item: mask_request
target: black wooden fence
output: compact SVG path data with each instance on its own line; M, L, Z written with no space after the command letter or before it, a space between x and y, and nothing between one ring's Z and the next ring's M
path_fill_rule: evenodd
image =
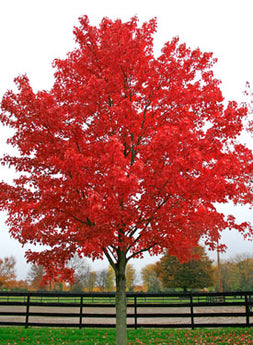
M156 327L163 328L185 328L206 327L249 327L253 325L253 292L231 292L227 293L192 293L184 294L178 293L172 294L162 293L158 294L144 293L127 293L127 326L133 328L144 327L152 328ZM36 293L0 292L0 325L26 326L75 327L115 327L115 293L84 293L80 294L68 293Z

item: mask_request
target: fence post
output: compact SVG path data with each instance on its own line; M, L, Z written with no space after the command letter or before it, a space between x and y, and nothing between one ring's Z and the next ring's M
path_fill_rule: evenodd
M191 319L191 328L194 329L194 316L193 301L193 297L191 292L190 295L190 303Z
M30 295L28 292L26 303L26 315L25 324L25 328L28 328L29 322L29 318L30 302Z
M245 303L246 319L246 325L248 328L250 324L249 319L250 310L250 306L247 293L245 293Z
M137 325L137 298L138 297L134 296L134 316L135 328L136 330L138 326Z
M79 328L83 327L82 326L82 322L83 310L83 296L81 296L80 299L80 308L79 323Z

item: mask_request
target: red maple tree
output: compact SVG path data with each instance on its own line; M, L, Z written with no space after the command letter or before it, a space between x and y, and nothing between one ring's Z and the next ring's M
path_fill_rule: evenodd
M187 258L192 248L197 246L200 238L205 238L205 243L214 248L222 230L226 228L235 228L244 233L252 233L249 223L237 224L232 216L226 217L217 211L215 204L230 201L244 204L251 201L250 179L252 168L252 153L245 147L237 143L237 139L243 128L243 121L248 111L231 101L225 108L218 80L214 77L212 69L215 61L211 53L203 53L198 49L192 50L175 38L165 44L160 56L156 57L153 51L153 36L156 30L156 19L151 20L139 26L136 17L125 23L120 20L103 19L98 27L91 26L86 15L80 19L80 26L74 30L77 47L66 59L54 61L55 82L51 90L34 92L27 76L16 77L18 92L9 91L3 96L1 122L16 131L8 143L18 149L20 154L16 156L5 156L1 162L15 168L19 175L12 184L1 183L1 208L7 210L9 215L8 222L11 234L23 244L28 243L46 245L52 248L37 252L27 251L27 260L44 266L48 277L66 278L69 273L65 266L75 253L95 259L106 256L115 271L117 291L117 340L121 345L126 343L125 267L131 258L140 257L145 250L152 254L160 254L166 248L170 254Z

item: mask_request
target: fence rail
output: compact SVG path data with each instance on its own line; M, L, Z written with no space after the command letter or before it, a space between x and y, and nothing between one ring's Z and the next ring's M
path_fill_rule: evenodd
M249 327L253 325L253 292L231 292L227 293L190 293L186 294L178 293L171 294L163 293L156 294L146 293L127 293L127 326L132 328L145 327L152 328L156 327L163 328L185 328L206 327ZM115 307L115 293L84 293L80 294L68 293L52 293L46 292L42 293L32 292L25 293L11 292L0 292L0 325L26 326L77 327L115 327L116 314Z

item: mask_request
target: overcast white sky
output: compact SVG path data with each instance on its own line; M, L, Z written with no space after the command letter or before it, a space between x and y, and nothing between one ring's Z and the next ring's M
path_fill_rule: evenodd
M78 25L78 17L85 14L89 15L90 23L96 26L104 16L114 19L119 18L127 20L136 14L142 22L156 16L158 20L158 30L154 40L157 53L165 42L176 36L193 48L199 47L203 51L211 51L219 59L215 69L216 77L222 80L222 90L226 99L231 99L241 102L246 80L253 84L253 0L163 0L140 0L88 0L9 0L0 2L0 100L6 90L14 88L13 79L19 74L27 73L35 90L42 89L49 89L53 81L53 71L51 65L54 58L63 58L74 46L73 33L73 27ZM18 278L25 278L27 269L23 255L24 251L18 243L9 237L7 227L4 223L5 216L2 212L0 216L0 257L15 255L18 262ZM253 243L244 241L240 236L233 232L224 234L223 239L229 248L222 258L244 252L253 253ZM252 211L236 209L236 216L242 220L253 220ZM5 142L8 132L0 128L0 153L6 152ZM0 168L0 179L6 179L11 175L6 169ZM138 263L138 267L156 260L158 258L148 258ZM107 267L107 262L97 264L94 268Z

